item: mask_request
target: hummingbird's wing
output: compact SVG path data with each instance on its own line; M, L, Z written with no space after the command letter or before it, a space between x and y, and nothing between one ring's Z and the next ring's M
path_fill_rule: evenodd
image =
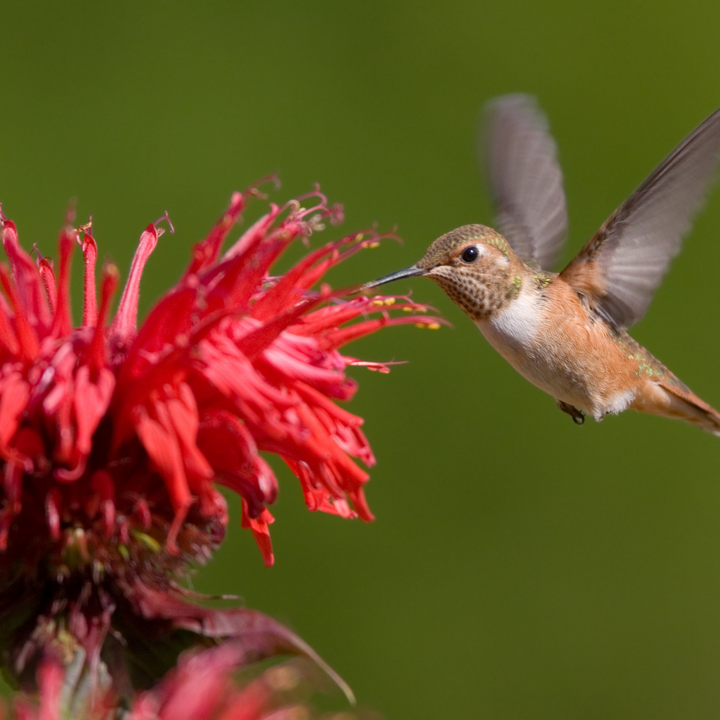
M496 223L520 259L533 261L543 269L551 269L564 242L567 229L566 204L561 171L556 158L556 145L549 133L547 120L532 97L519 94L501 97L487 104L483 135L480 149L497 215Z
M720 150L720 110L717 110L685 139L606 222L559 276L588 299L590 303L619 326L628 327L642 318L673 257L678 253L683 235L690 227L692 216L702 203L706 188L716 169Z

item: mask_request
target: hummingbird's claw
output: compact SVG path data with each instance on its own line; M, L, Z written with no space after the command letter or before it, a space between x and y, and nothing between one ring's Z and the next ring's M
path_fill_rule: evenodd
M557 399L557 404L559 409L564 412L568 414L572 417L573 421L576 425L582 425L584 422L584 415L581 410L571 405Z

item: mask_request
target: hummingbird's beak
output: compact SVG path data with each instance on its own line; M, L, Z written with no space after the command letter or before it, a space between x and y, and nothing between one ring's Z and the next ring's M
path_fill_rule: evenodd
M369 289L392 282L396 280L423 275L425 274L426 270L411 265L410 267L400 270L365 284L361 287L364 289Z

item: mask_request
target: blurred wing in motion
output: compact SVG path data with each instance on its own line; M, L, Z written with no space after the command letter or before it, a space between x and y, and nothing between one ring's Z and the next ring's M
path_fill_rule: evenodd
M566 204L561 171L556 158L556 145L549 133L547 120L532 97L518 94L501 97L489 103L486 110L485 130L480 149L497 215L496 221L498 228L521 259L533 262L543 269L551 269L564 242L567 229Z
M717 110L685 139L606 222L561 274L562 278L588 299L591 305L619 326L628 327L642 318L672 259L679 251L683 235L690 227L692 216L700 208L707 187L716 170L720 148L720 110Z

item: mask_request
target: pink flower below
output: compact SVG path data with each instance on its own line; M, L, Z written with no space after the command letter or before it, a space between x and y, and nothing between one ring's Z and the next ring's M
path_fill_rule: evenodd
M157 686L136 696L122 716L128 720L297 720L317 717L306 701L309 694L318 683L310 665L301 661L288 661L255 673L251 677L237 678L238 670L243 668L245 659L241 648L231 641L218 647L201 651L191 651L181 656L177 665ZM39 667L39 703L28 697L17 697L13 704L11 717L17 720L60 720L71 717L75 720L108 720L115 717L117 699L112 690L97 688L93 691L80 687L58 661L47 660ZM355 716L344 711L339 717L349 719ZM6 717L0 704L0 717Z

